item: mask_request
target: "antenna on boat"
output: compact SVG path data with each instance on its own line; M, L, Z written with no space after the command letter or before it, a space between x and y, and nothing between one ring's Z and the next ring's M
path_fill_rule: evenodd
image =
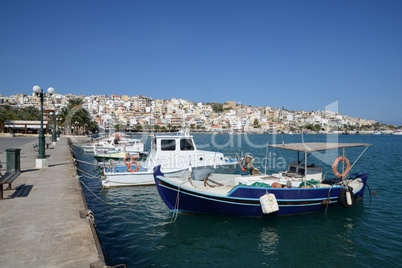
M267 143L266 150L265 165L265 169L264 173L267 174L267 170L266 172L267 168L267 164L268 158L267 159L268 153L268 147L269 143Z

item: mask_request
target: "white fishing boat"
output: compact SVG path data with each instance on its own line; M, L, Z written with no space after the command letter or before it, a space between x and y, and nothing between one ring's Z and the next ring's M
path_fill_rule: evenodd
M122 151L127 152L131 154L140 153L144 152L144 142L140 139L132 139L121 137L118 135L110 135L109 137L96 140L94 142L83 145L80 147L86 152L91 153L104 154L112 151L116 152L117 151Z
M147 157L147 153L130 153L126 151L113 151L109 150L105 152L96 150L95 150L94 154L94 158L98 161L103 162L111 160L123 162L124 158L126 158L129 154L130 158L132 155L136 160L137 161L142 161L146 159Z
M210 173L234 173L239 165L237 157L232 158L226 157L221 152L198 150L191 135L187 132L180 132L176 135L156 135L152 137L151 150L145 162L141 163L129 156L124 159L125 166L109 166L104 168L104 178L101 183L105 187L132 186L141 185L154 185L153 171L154 167L161 165L161 170L170 176L181 176L185 174L190 170L198 177L204 177Z
M396 131L391 134L393 135L402 135L402 131Z
M382 135L385 133L382 131L376 131L372 132L372 135Z

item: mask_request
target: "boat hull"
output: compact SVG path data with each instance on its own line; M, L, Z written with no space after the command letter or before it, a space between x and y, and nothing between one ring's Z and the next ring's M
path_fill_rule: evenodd
M216 214L243 216L270 216L289 215L313 212L324 210L327 206L328 198L330 201L329 205L336 205L338 202L338 197L343 187L339 186L335 187L319 188L292 188L286 189L264 188L240 186L233 190L227 195L220 195L208 194L186 188L184 184L180 185L174 184L166 177L161 173L155 170L154 175L155 182L159 193L162 199L170 210L185 213ZM269 214L263 214L259 198L268 192L275 195L277 201L279 206L279 210ZM365 178L361 178L362 186L352 192L356 198L363 196L365 183L368 173Z
M102 182L102 186L107 187L132 186L151 185L155 185L155 181L153 175L153 167L146 170L141 167L138 172L105 172L105 178ZM201 178L206 178L208 174L213 173L233 173L237 168L237 164L230 163L230 164L215 166L201 166L192 168L192 177ZM168 169L162 170L166 175L180 177L188 177L189 173L189 169L188 168L184 169Z
M105 173L105 179L102 180L103 187L115 187L134 186L138 186L155 185L155 183L152 172L144 171L141 171L132 173L131 172L117 173ZM169 176L184 176L190 172L186 169L187 170L172 170L166 171L166 174L169 174Z
M95 153L94 157L97 161L101 161L102 162L112 160L119 161L123 161L126 156L127 156L127 152L115 152L111 153L101 154L96 155ZM138 154L138 158L136 158L136 161L145 161L147 157L147 154L143 153L137 153L132 155L137 156Z

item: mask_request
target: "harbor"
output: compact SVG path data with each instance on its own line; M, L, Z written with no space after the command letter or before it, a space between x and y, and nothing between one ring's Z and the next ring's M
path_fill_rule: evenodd
M0 1L0 31L4 41L0 43L0 157L0 268L18 267L78 267L101 268L157 267L400 267L402 256L401 204L402 116L401 96L402 1L175 1L66 1Z
M0 249L2 253L0 257L0 267L104 267L105 263L95 228L90 216L86 215L88 210L71 156L66 136L62 138L54 145L50 145L46 151L49 167L40 169L35 167L35 160L38 154L33 148L33 144L37 143L37 136L30 137L0 137L0 159L3 167L1 173L5 173L7 159L5 150L9 148L20 148L20 164L21 174L12 184L12 190L7 190L5 184L3 193L4 197L0 202L0 234L1 238Z
M360 142L372 144L353 170L370 172L370 178L363 199L350 208L338 207L330 208L326 211L289 216L273 217L239 217L227 215L200 215L171 212L159 196L155 186L103 188L92 165L93 155L83 152L78 144L73 145L76 158L83 161L78 168L88 206L94 211L98 231L107 265L125 264L127 267L172 265L180 267L193 266L202 267L209 266L222 267L245 266L252 257L254 265L267 266L304 266L308 263L314 266L347 266L351 263L365 266L380 265L385 258L392 268L397 265L400 254L397 249L401 243L396 239L401 234L396 223L383 228L384 224L392 222L397 218L399 206L395 206L399 197L396 188L388 189L383 184L385 179L396 176L395 160L385 162L376 157L387 151L392 152L389 159L397 159L398 152L389 148L401 148L402 142L399 136L385 135L380 136L370 135L338 135L339 143L353 143ZM219 146L221 152L229 154L242 150L252 152L256 160L266 157L265 144L283 143L279 135L222 135L194 134L194 142L209 151ZM281 154L273 149L268 155L267 172L282 170L281 157L293 157L293 153ZM303 137L306 142L329 142L335 135L307 135ZM361 150L352 148L348 158L352 161L357 160ZM284 137L284 143L300 142L301 135ZM254 166L263 171L265 163L256 161ZM322 172L329 178L333 176L330 167ZM329 255L323 253L323 246Z

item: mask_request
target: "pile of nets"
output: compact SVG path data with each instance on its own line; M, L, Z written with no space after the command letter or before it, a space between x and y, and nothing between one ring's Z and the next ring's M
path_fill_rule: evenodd
M305 182L304 181L300 183L301 184L297 187L300 188L304 186L307 186L304 188L316 188L314 187L320 183L320 182L313 179L310 180Z

